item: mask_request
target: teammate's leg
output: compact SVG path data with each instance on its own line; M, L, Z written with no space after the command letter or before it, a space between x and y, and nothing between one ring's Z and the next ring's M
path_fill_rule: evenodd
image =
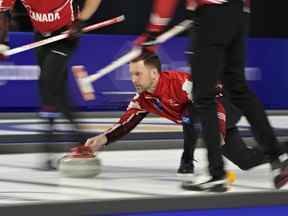
M245 43L246 35L245 16L244 13L241 21L243 31L237 35L231 43L227 50L228 53L226 57L227 62L223 78L225 89L229 92L229 96L231 103L241 110L242 114L246 117L251 126L252 133L253 133L257 142L263 149L266 155L270 158L270 162L273 170L278 170L282 167L282 163L280 162L278 157L285 152L284 147L279 144L274 133L266 115L263 106L255 94L251 91L247 85L244 72L245 54ZM287 182L288 180L288 174L287 176Z
M267 159L264 154L263 150L259 148L254 146L252 147L246 145L242 139L236 126L235 128L231 128L226 131L225 143L222 147L223 153L223 155L235 164L241 169L243 170L247 170L267 162Z
M220 144L220 138L218 126L218 122L215 97L216 93L215 87L223 69L225 50L225 36L226 30L222 26L224 18L221 8L216 6L210 6L198 10L192 32L192 53L190 63L192 68L193 90L193 97L195 105L196 114L199 118L202 136L207 148L208 153L209 171L213 179L224 178L225 174ZM218 27L221 29L213 29ZM211 17L217 17L214 19Z
M190 117L185 117L185 119L182 124L183 126L183 136L184 140L183 147L183 151L179 168L177 172L178 175L194 174L194 154L197 142L199 136L199 132L197 132L194 126L193 119Z

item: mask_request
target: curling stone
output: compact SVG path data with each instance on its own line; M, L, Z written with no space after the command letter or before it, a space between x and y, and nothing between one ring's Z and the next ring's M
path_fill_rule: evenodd
M65 177L76 178L92 178L100 174L101 170L101 161L96 156L86 157L82 157L64 156L59 162L59 164L58 169L61 175Z

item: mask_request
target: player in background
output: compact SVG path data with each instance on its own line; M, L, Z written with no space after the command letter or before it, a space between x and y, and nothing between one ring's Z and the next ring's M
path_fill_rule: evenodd
M55 118L62 114L75 128L74 133L70 135L76 137L76 143L82 142L80 134L76 128L68 97L67 86L67 78L68 74L67 65L73 53L77 48L82 28L87 20L95 13L102 0L85 0L83 7L80 11L78 1L72 0L21 0L21 2L26 9L34 28L35 36L35 40L42 40L48 37L60 34L65 31L69 31L69 38L40 47L36 49L37 60L41 70L39 81L39 92L41 100L41 106L40 117L46 120L50 124L47 136L48 141L54 141L52 136ZM3 51L8 48L8 40L7 36L9 17L9 12L13 7L15 0L0 0L0 22L1 26L0 33L0 47ZM45 163L43 169L51 169L51 160L49 159ZM44 150L48 152L52 151L47 143Z
M221 152L219 131L216 107L215 92L215 86L218 80L222 80L229 99L243 114L247 119L251 126L252 131L257 141L269 158L274 179L274 184L277 189L283 186L288 182L288 163L287 154L284 147L279 144L266 115L263 106L257 97L249 88L246 81L244 72L245 60L245 42L247 35L247 12L250 12L250 0L187 0L188 19L189 18L194 20L191 37L192 38L189 62L193 70L193 95L196 111L199 116L200 123L202 127L202 136L207 147L208 153L209 170L211 177L207 184L217 184L225 179L225 170ZM154 5L146 31L136 41L136 45L141 46L148 50L154 49L154 47L145 47L145 43L153 41L165 28L173 16L178 0L154 0ZM285 159L280 159L283 155Z
M198 117L193 115L193 101L191 91L192 88L191 75L187 73L179 71L161 71L161 64L157 55L146 53L141 56L130 63L129 67L132 81L135 87L137 92L136 96L132 99L126 111L115 125L106 131L94 137L88 139L85 144L88 149L84 150L96 152L102 149L106 146L126 135L132 130L150 113L163 117L183 126L184 149L177 175L189 176L189 181L194 181L194 154L199 132L194 126L193 120ZM222 87L219 86L216 99L218 115L219 133L223 139L221 150L225 156L242 169L246 170L261 164L265 163L265 156L263 151L259 148L246 146L239 134L236 124L240 117L240 113L222 97ZM223 104L228 113L225 115ZM84 147L79 147L79 151L83 151Z

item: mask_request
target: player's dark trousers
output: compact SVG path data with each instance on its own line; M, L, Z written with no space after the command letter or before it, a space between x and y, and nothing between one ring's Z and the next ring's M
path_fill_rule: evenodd
M248 147L242 140L237 127L233 127L226 130L225 144L221 146L221 151L226 158L227 158L241 169L243 170L247 170L264 163L267 162L266 158L262 149L255 147ZM194 153L196 145L197 134L192 124L183 124L184 142L184 151L182 155L182 160L185 160L187 162L194 160Z
M267 162L265 155L262 149L259 148L254 146L255 147L250 147L245 144L242 139L236 126L233 128L229 128L226 132L225 143L222 147L223 155L236 165L241 169L243 170L247 170Z
M193 89L194 100L202 131L202 136L206 145L208 152L209 170L211 175L215 177L223 177L225 173L220 142L220 137L218 127L218 123L215 98L216 92L215 88L217 81L221 79L224 69L227 50L231 42L239 33L239 25L241 25L242 19L242 0L236 0L229 3L221 5L212 5L200 7L196 12L195 25L193 26L192 41L192 53L190 61L192 69Z
M73 52L76 48L79 40L71 40L67 39L58 42L52 43L48 45L40 47L36 50L38 63L40 67L41 71L39 79L39 88L42 105L56 107L57 111L63 113L67 119L72 120L72 116L69 103L67 86L68 82L68 74L67 64L70 59ZM37 34L36 36L37 40L40 40L46 38L41 35Z
M224 69L224 74L223 78L224 84L224 89L228 92L224 94L229 97L229 101L238 108L247 119L251 126L251 130L257 142L264 150L267 155L269 155L272 160L284 151L278 142L276 138L273 130L269 122L263 106L257 97L249 88L246 81L245 76L244 70L245 60L245 44L246 40L245 25L243 25L243 31L236 35L233 39L229 45L226 50L226 66Z
M77 129L77 126L74 122L74 117L72 112L69 98L68 85L68 72L67 65L74 51L77 47L78 43L78 39L67 39L61 41L49 44L38 48L36 51L38 63L41 70L39 80L39 90L40 94L41 104L45 112L45 107L54 107L56 112L62 113L64 117L70 121L73 132L69 134L69 139L71 139L77 143L82 142L82 137ZM45 139L49 140L50 142L54 140L56 136L50 131L54 131L54 120L46 119L50 121L47 136ZM36 34L36 40L41 40L46 38L40 34ZM47 144L45 151L52 152L53 150ZM59 32L54 33L59 35Z

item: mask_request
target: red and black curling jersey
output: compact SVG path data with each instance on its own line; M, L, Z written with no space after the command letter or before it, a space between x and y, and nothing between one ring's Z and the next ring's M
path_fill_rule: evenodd
M20 0L26 9L28 13L35 30L41 33L47 33L51 32L56 31L66 26L70 25L75 18L75 12L73 6L73 0ZM15 0L0 0L0 10L3 11L8 10L14 6Z
M192 85L191 78L190 74L184 72L174 71L167 71L165 72L161 72L159 80L155 90L153 93L146 92L146 91L136 95L130 102L128 106L127 110L121 117L117 124L116 124L110 129L105 132L108 139L108 143L114 141L127 134L140 123L140 122L148 113L152 113L157 115L168 119L178 124L182 124L182 117L184 117L186 108L192 101ZM217 109L219 121L219 126L220 130L224 135L225 129L225 114L224 109L221 103L216 99L217 105Z

